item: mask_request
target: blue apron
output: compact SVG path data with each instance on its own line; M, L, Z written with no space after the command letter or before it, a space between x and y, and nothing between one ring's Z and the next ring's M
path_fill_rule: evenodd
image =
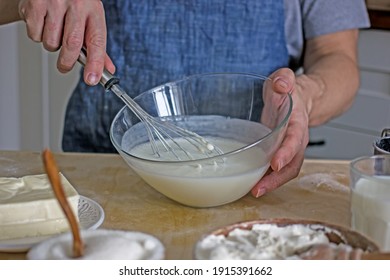
M255 73L267 76L277 69L288 65L288 54L285 41L284 26L284 11L283 0L198 0L170 0L166 1L150 0L107 0L103 2L105 6L108 36L107 51L117 68L116 76L120 78L120 84L130 96L134 97L146 90L163 83L179 79L187 75L211 72L240 72ZM100 85L91 87L83 83L82 76L69 101L66 112L64 127L62 147L64 151L83 152L116 152L109 138L109 129L112 121L116 114L124 105L116 95L105 91Z

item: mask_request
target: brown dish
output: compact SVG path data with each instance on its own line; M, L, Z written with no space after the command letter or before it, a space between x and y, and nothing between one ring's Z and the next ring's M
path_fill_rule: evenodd
M323 232L329 240L329 244L342 245L346 245L351 247L354 249L360 249L366 252L375 252L379 251L379 247L373 241L361 234L348 228L324 222L299 219L293 219L278 218L274 219L263 219L241 222L229 225L215 230L203 236L196 244L194 250L194 255L195 259L206 259L202 243L207 237L214 236L223 236L227 237L234 229L251 230L254 225L274 225L280 228L287 227L293 225L302 225L306 226L310 229L319 232ZM261 249L259 249L259 253L261 253Z

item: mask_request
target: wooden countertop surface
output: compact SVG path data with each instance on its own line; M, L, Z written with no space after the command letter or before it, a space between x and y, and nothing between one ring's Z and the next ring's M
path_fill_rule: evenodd
M253 198L250 194L235 202L223 206L212 208L193 208L181 205L165 197L150 187L131 170L118 154L100 154L56 153L55 158L61 171L82 195L94 200L102 206L105 212L105 220L101 227L105 228L140 231L152 234L161 240L166 247L166 259L192 259L193 249L195 243L202 235L222 226L242 221L266 218L296 218L320 221L350 227L349 197L349 169L347 161L341 161L305 160L302 170L298 177L276 190L258 199ZM40 152L0 151L0 177L16 177L31 174L39 174L44 173L43 165ZM0 259L25 259L25 253L0 253Z

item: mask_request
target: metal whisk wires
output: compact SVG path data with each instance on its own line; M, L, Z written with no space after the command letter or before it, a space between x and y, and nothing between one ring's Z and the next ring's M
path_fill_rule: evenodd
M207 141L201 136L193 132L178 126L168 121L163 121L150 115L122 90L119 85L115 84L109 89L119 97L142 122L145 126L153 152L159 157L161 157L161 152L159 146L162 146L164 150L171 153L179 160L183 160L177 152L180 151L189 159L194 159L190 152L180 144L178 143L177 139L184 139L198 150L198 152L203 154L208 157L222 154L222 151ZM158 140L162 144L160 145L156 144Z
M169 121L164 121L149 114L126 93L119 85L119 79L115 77L105 69L104 69L100 84L107 90L109 90L116 94L129 108L144 125L154 154L161 158L162 153L160 147L162 147L165 152L169 152L178 160L193 160L194 158L190 152L181 144L176 140L183 139L194 147L198 153L202 154L205 158L223 154L222 153L221 149L213 145L201 136L193 132L178 126ZM78 60L84 67L86 62L86 50L82 49ZM184 154L186 158L182 158L179 154L180 150L180 154Z

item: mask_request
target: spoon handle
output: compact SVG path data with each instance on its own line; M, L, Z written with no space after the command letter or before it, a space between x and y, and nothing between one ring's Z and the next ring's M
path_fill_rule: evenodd
M79 225L77 220L70 206L65 194L61 181L58 168L54 158L50 150L45 148L42 155L45 169L55 195L70 225L73 237L73 255L76 259L82 256L84 252L84 246L80 234Z

